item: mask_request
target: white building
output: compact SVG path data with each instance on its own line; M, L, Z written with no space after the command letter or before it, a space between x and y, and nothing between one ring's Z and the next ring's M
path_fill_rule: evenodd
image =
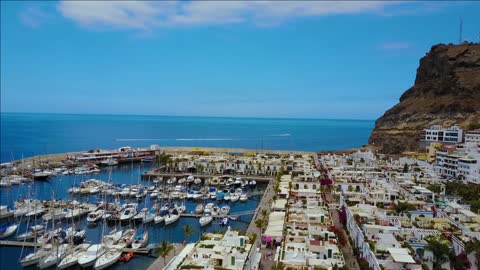
M455 125L448 128L445 128L439 125L434 125L429 128L425 129L424 130L424 140L430 142L436 142L455 143L459 143L463 141L463 131L460 127L456 126Z
M480 145L480 129L476 129L478 130L469 131L465 133L465 142L468 143L474 143L478 145Z
M480 184L480 153L477 145L470 143L466 143L464 148L445 147L437 151L436 156L436 164L434 167L435 171L441 175L448 177L460 179L470 183Z

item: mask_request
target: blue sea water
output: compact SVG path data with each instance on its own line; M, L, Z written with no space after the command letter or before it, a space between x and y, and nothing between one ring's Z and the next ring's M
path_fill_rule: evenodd
M362 146L367 143L369 135L374 126L374 121L368 120L287 119L254 118L192 117L118 115L90 115L54 114L1 113L0 129L1 147L1 162L5 162L35 155L51 153L60 153L101 148L106 149L124 146L141 147L157 144L161 146L186 146L292 150L314 151L327 150L338 150Z

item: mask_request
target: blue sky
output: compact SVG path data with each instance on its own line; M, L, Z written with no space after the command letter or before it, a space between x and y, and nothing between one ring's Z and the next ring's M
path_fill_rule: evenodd
M480 3L474 2L288 2L189 2L148 2L144 1L100 2L87 1L45 2L1 1L1 112L41 112L220 116L376 119L387 109L397 103L399 96L413 84L419 59L436 43L457 43L459 38L459 17L463 17L463 38L478 43L480 32Z

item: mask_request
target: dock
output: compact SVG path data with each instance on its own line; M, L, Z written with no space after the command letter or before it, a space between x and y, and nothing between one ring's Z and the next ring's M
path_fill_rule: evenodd
M176 177L177 178L185 177L189 175L194 175L195 178L210 178L214 177L223 178L231 178L240 177L246 180L254 180L259 183L268 183L273 176L268 176L246 175L234 175L222 174L200 173L186 173L181 172L175 173L170 173L156 172L152 170L145 172L141 175L141 180L152 180L159 177L163 177L163 181L167 181L169 177L170 178Z
M241 216L244 216L251 215L255 214L256 210L253 210L249 211L244 211L235 213L231 213L226 215L211 215L215 218L222 218L227 217L233 219L235 219ZM204 214L188 213L184 213L180 214L181 217L198 218L202 217L203 215Z
M40 247L43 245L38 243L33 242L23 241L8 241L4 240L6 241L0 241L0 246L5 246L22 247Z

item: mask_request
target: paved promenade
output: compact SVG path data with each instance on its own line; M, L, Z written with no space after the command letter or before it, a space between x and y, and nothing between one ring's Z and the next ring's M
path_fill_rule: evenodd
M165 265L163 257L159 257L146 269L149 270L163 270L166 265ZM174 256L179 254L182 250L184 246L182 244L176 243L174 244L173 244L175 248L175 251L170 253L169 256L166 257L165 261L168 265L169 262Z
M261 246L261 231L256 227L255 222L257 219L261 218L261 212L260 214L261 209L266 209L270 211L270 207L272 199L274 194L273 185L275 179L272 178L268 185L262 198L257 208L256 214L254 216L247 230L247 233L253 233L257 235L256 243L254 248ZM261 248L262 259L260 263L262 267L259 269L272 269L273 263L274 254L275 250L268 248ZM266 255L272 252L272 256L268 257L268 259Z

